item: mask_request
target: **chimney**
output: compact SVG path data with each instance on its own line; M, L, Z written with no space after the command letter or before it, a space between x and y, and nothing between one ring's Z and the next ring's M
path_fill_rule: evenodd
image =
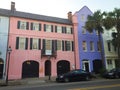
M13 13L16 9L15 8L15 2L11 2L11 10Z
M72 20L72 12L68 12L68 18L71 22Z

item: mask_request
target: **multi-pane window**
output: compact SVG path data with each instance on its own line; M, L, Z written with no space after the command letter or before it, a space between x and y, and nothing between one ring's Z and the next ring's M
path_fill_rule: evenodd
M112 43L108 42L107 41L108 51L111 51L111 44Z
M97 50L100 51L101 51L100 45L100 41L98 41L97 44Z
M112 64L112 60L110 59L108 59L107 62L108 65Z
M17 37L16 40L16 49L23 49L23 50L28 48L28 38L22 37Z
M31 30L41 31L39 30L41 30L41 24L39 23L31 23Z
M29 28L29 23L25 21L18 21L17 28L23 30L28 30Z
M94 45L93 41L90 41L90 51L94 51Z
M44 31L47 32L53 32L53 25L45 24L44 25Z
M86 30L84 26L82 26L82 33L85 34L86 34Z
M87 46L86 41L83 41L82 43L83 51L87 51Z
M57 41L57 50L62 50L62 41L58 40Z
M70 27L66 27L66 34L72 34L72 28Z
M35 38L30 38L30 49L34 49L39 50L41 49L41 39Z
M55 26L55 32L60 33L62 33L62 27L60 26Z
M84 21L85 19L85 18L84 14L81 14L81 21Z
M65 41L65 50L68 51L73 51L73 41Z

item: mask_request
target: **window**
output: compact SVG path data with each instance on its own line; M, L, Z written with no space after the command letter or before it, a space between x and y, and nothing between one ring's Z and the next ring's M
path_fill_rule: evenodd
M82 26L82 34L86 34L86 30L84 26Z
M44 31L47 32L53 32L53 25L50 25L44 24Z
M94 45L93 41L90 41L90 51L94 51Z
M85 19L85 18L84 14L81 14L81 21L84 21Z
M30 38L30 49L34 49L39 50L41 49L41 39L35 38Z
M31 30L33 30L40 31L41 29L41 24L37 23L31 23Z
M73 41L65 41L65 50L68 51L73 51Z
M55 32L60 33L62 33L62 27L60 26L55 26Z
M87 51L87 46L86 41L83 41L82 45L83 49L83 51Z
M108 42L107 41L108 51L111 51L111 44L112 43Z
M17 37L16 40L16 49L23 49L24 50L28 48L28 38L22 37Z
M29 29L29 23L24 21L18 21L18 26L17 27L18 29L27 30Z
M98 35L98 30L94 30L96 31L96 35Z
M101 51L100 44L99 40L97 43L97 50L100 51Z
M70 27L66 27L66 34L72 34L72 28Z
M58 40L57 41L57 50L62 50L62 41Z
M111 65L112 64L112 60L110 59L108 59L107 62L108 65Z

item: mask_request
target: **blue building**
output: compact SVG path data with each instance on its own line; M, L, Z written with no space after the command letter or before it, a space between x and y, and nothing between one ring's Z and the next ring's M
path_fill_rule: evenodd
M77 12L74 14L77 16L78 26L78 38L79 48L79 52L80 68L81 68L85 70L90 72L93 71L96 73L100 72L99 71L102 67L101 53L100 48L99 40L97 31L94 30L93 32L88 32L85 28L85 23L87 20L88 15L92 15L93 14L89 8L85 6ZM102 40L102 37L101 38Z

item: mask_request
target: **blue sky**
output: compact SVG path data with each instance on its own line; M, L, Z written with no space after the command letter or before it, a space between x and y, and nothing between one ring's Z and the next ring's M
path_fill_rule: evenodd
M29 12L32 13L44 15L58 17L63 18L67 18L67 14L70 10L74 15L75 12L80 10L83 6L86 6L93 12L97 10L106 11L111 11L115 8L120 8L120 0L0 0L0 8L9 9L10 9L11 1L15 2L16 3L16 7L15 5L17 11Z

